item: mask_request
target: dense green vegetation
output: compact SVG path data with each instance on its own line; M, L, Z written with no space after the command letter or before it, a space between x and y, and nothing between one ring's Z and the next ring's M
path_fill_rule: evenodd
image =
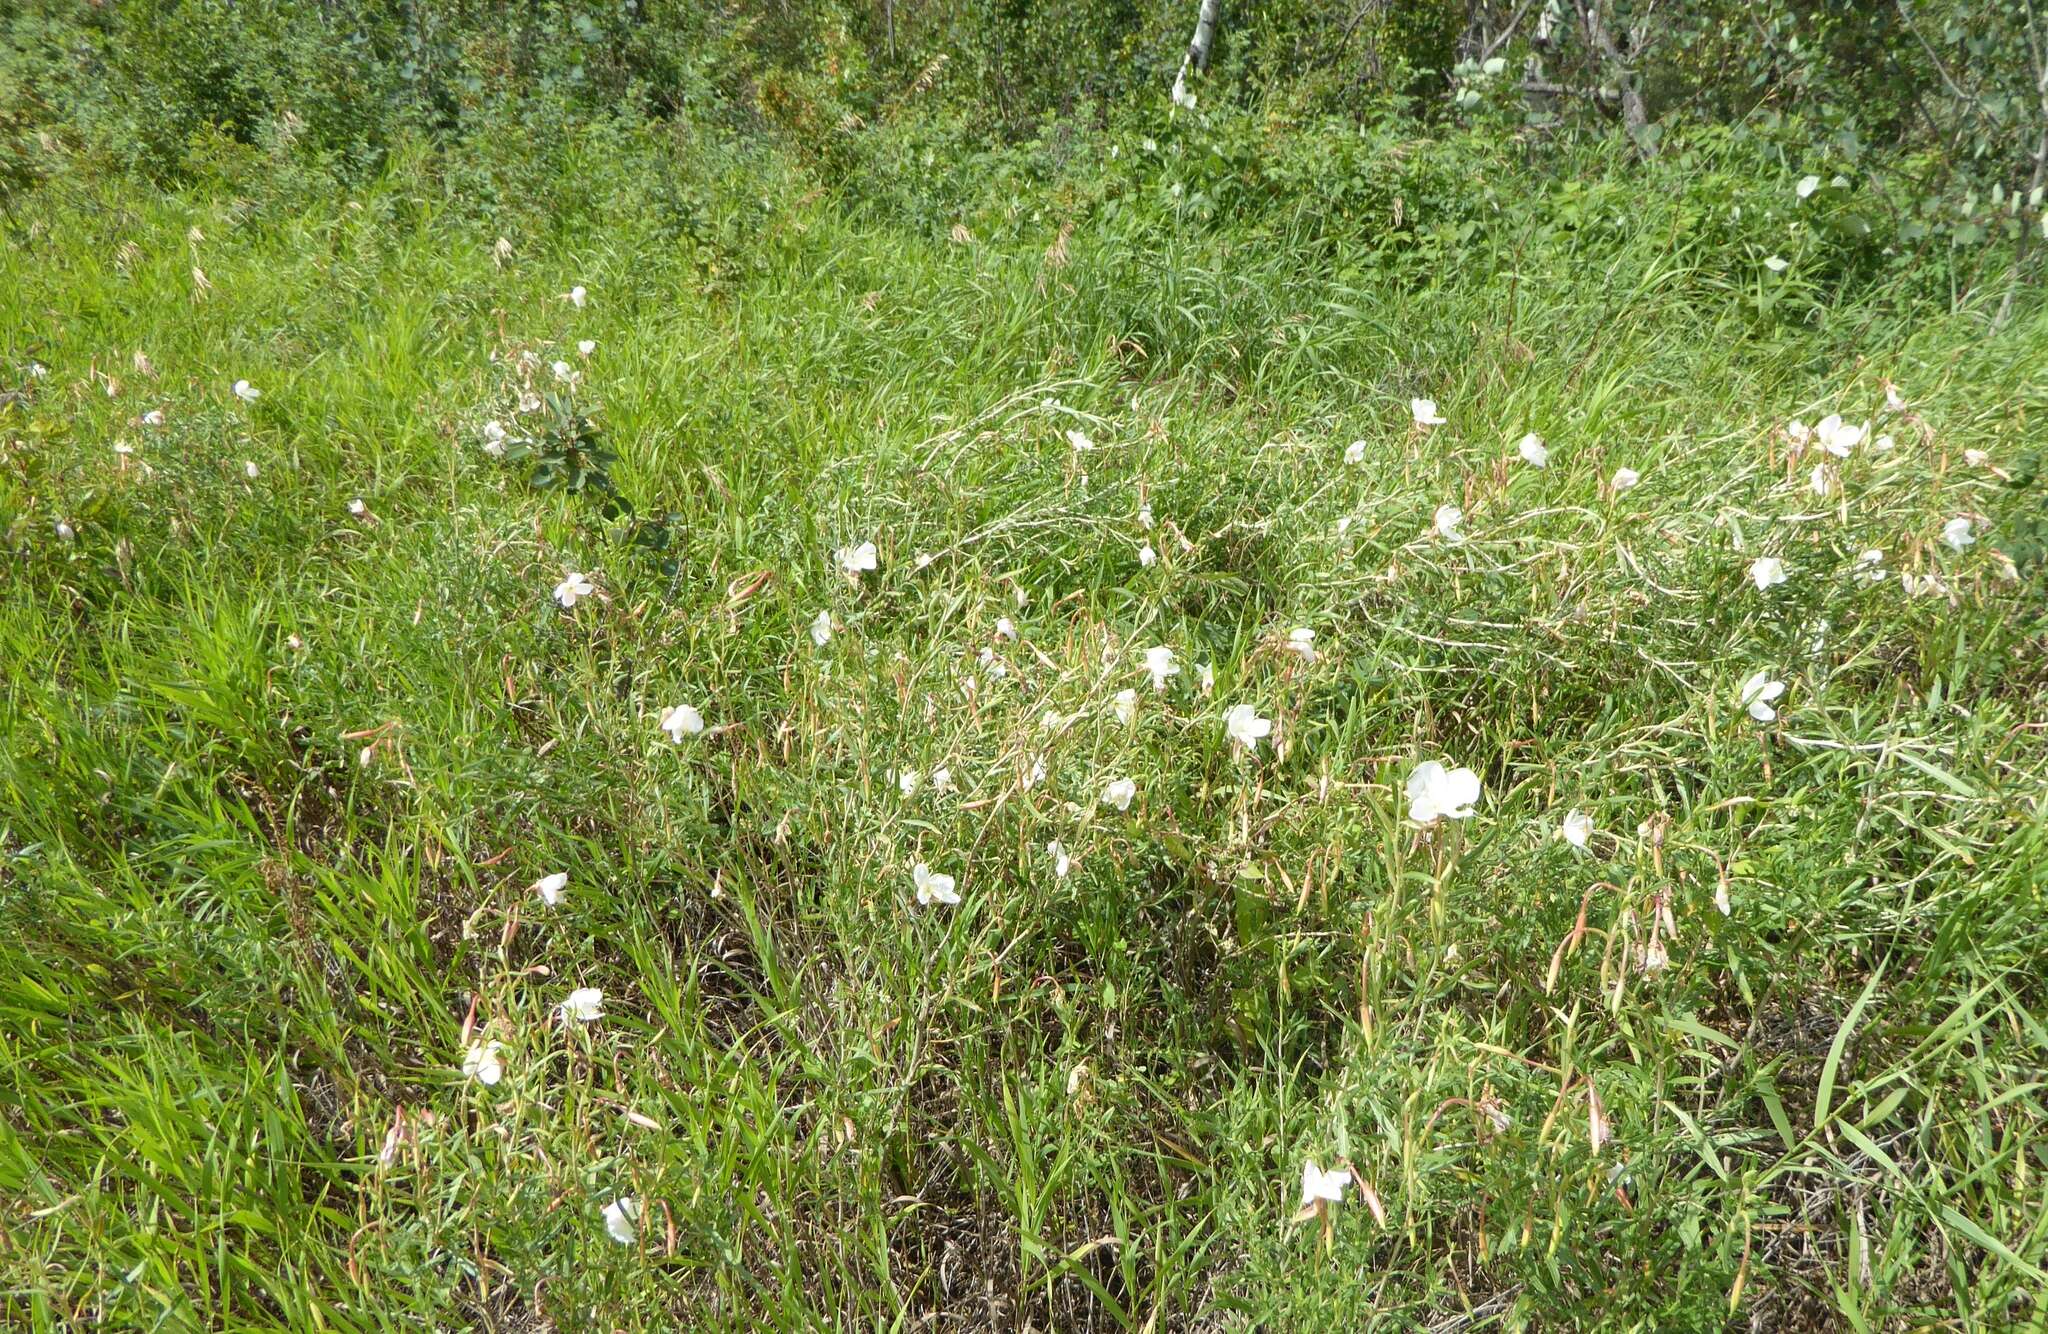
M2048 1319L2048 851L2042 463L2048 360L2026 89L2043 28L2023 6L1747 6L1754 39L1711 4L1658 13L1629 70L1652 119L1522 86L1603 79L1602 56L1485 6L1245 6L1186 109L1166 97L1192 17L1110 5L316 6L29 5L7 15L0 91L0 1309L10 1328L593 1329L2036 1328ZM1426 823L1411 778L1426 761L1474 771L1479 800ZM1305 1163L1349 1171L1337 1203L1300 1211Z

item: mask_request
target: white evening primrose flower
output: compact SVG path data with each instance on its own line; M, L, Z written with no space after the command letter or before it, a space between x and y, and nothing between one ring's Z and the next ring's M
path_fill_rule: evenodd
M1738 702L1757 722L1769 722L1777 719L1777 710L1772 704L1786 692L1785 682L1772 679L1766 671L1758 671L1745 680L1740 687Z
M1364 463L1367 451L1367 442L1362 439L1351 442L1345 449L1343 458L1346 464L1355 466Z
M508 435L507 428L499 421L494 419L485 422L482 429L483 441L482 447L485 453L493 457L502 457L506 450Z
M1547 467L1549 451L1542 437L1534 432L1529 432L1518 442L1517 451L1521 459L1530 465L1539 469Z
M1410 818L1420 824L1431 824L1441 818L1464 819L1474 815L1474 807L1481 794L1481 781L1471 768L1448 769L1438 761L1426 761L1417 766L1408 779L1406 786Z
M551 907L560 905L569 877L567 872L556 872L545 876L533 883L532 887L544 904Z
M1879 583L1888 577L1883 567L1885 553L1880 549L1867 549L1858 556L1853 569L1853 575L1857 582L1867 584Z
M1847 458L1867 433L1867 423L1860 426L1844 422L1839 414L1830 414L1814 426L1814 435L1829 454L1838 458Z
M1872 443L1872 451L1879 453L1888 453L1897 445L1893 435L1885 434L1877 437Z
M1772 587L1785 583L1788 577L1784 564L1779 558L1768 556L1756 558L1749 568L1749 577L1759 591L1766 591Z
M55 526L55 530L59 539L66 542L74 540L76 536L76 530L68 521L58 520Z
M833 632L832 618L829 610L821 610L810 624L809 631L810 637L815 646L822 649L827 645Z
M1119 722L1126 726L1132 725L1135 721L1137 709L1137 696L1135 690L1127 688L1116 693L1113 702L1113 710Z
M995 623L995 634L1000 638L1015 641L1018 637L1017 629L1013 620L1007 616L1000 616Z
M1154 646L1145 651L1145 666L1152 679L1155 691L1164 691L1168 678L1178 674L1180 670L1173 650L1167 646Z
M531 414L539 411L544 404L539 394L531 390L521 390L515 407L519 414Z
M1156 562L1156 553L1149 543L1141 546L1138 553L1138 558L1142 567L1150 567Z
M565 361L556 360L550 364L551 374L556 381L573 385L580 379L580 375Z
M686 703L662 708L658 716L659 728L668 733L672 742L680 744L685 736L700 734L705 730L705 721L700 711Z
M140 424L146 427L159 427L164 424L165 416L161 409L154 409L144 412L139 419Z
M553 590L552 597L565 609L572 609L580 599L589 597L595 592L594 586L582 572L570 571L565 577Z
M578 285L571 288L565 298L576 308L580 309L584 308L587 302L587 292L583 286Z
M1447 423L1447 419L1440 414L1437 403L1433 399L1421 398L1411 399L1411 414L1415 425L1419 427L1431 427Z
M1287 651L1297 654L1308 664L1316 661L1316 651L1313 646L1314 636L1313 630L1305 627L1299 627L1290 631L1283 646Z
M1824 497L1829 491L1829 475L1825 463L1815 463L1810 475L1810 488L1815 495Z
M469 1044L465 1050L461 1067L464 1076L488 1087L497 1085L502 1080L503 1068L501 1056L503 1045L496 1041L477 1041Z
M579 354L586 359L593 354L597 347L596 340L587 339L578 341L577 347Z
M1895 384L1887 378L1883 383L1887 409L1895 413L1905 410L1906 403Z
M1226 735L1233 744L1242 746L1248 751L1256 753L1258 740L1271 735L1273 725L1270 719L1260 716L1253 705L1240 703L1227 710L1225 714Z
M1948 520L1942 529L1941 540L1954 551L1960 552L1976 542L1971 519L1967 517L1959 516Z
M1821 186L1821 179L1816 175L1809 174L1801 178L1795 187L1797 197L1802 200L1811 196Z
M1185 81L1187 67L1185 62L1177 75L1171 90L1171 99L1175 105L1191 111L1195 109L1198 97L1187 89Z
M1964 458L1967 465L1974 467L1982 467L1988 464L1990 456L1986 450L1972 448L1964 450Z
M1349 1173L1341 1169L1322 1170L1312 1158L1304 1164L1301 1189L1301 1206L1306 1209L1341 1202L1344 1189L1350 1180Z
M1624 467L1617 470L1614 474L1611 481L1611 489L1618 494L1633 489L1641 481L1641 474L1635 469Z
M602 1215L607 1235L614 1241L622 1245L631 1245L637 1239L637 1223L641 1210L637 1199L627 1197L618 1199L603 1207Z
M48 368L40 362L31 361L28 366L28 373L32 379L40 380L47 377L49 373Z
M243 401L252 403L261 397L261 391L256 388L246 379L239 379L234 382L232 389L235 396Z
M1212 666L1208 662L1197 665L1196 674L1199 693L1206 698L1214 689L1214 675Z
M1052 858L1055 877L1059 879L1067 879L1071 868L1071 858L1067 851L1058 840L1051 840L1046 846L1047 853Z
M369 511L366 503L361 497L351 498L347 505L347 511L351 516L359 518L366 517Z
M1800 419L1794 418L1787 423L1784 429L1786 437L1795 446L1803 447L1812 437L1812 430Z
M841 569L850 576L857 578L863 572L876 570L878 566L877 549L872 541L838 548L835 557Z
M934 769L931 774L932 791L936 794L946 794L955 790L952 776L949 766L939 766Z
M1575 808L1568 812L1562 820L1558 833L1562 839L1576 848L1585 849L1594 829L1593 817Z
M113 452L120 456L128 456L134 454L134 446L126 441L117 441L112 446Z
M1789 262L1779 255L1771 255L1763 261L1765 267L1773 273L1783 273L1790 267Z
M900 795L905 798L913 796L919 787L921 780L921 773L915 769L905 769L898 774L896 780Z
M1091 437L1079 429L1067 429L1064 435L1073 451L1078 453L1093 450L1095 446Z
M1100 798L1102 804L1114 806L1118 811L1128 811L1136 793L1136 783L1130 779L1120 779L1110 782L1104 789Z
M925 863L919 862L912 868L916 900L920 906L929 906L934 903L956 905L962 901L956 890L954 877L950 875L933 873Z
M258 478L260 474L259 466L253 461L245 461L243 467L243 471L246 478L250 480L254 480Z
M1436 508L1433 518L1433 528L1437 535L1447 542L1456 543L1464 541L1464 537L1457 530L1464 517L1462 509L1454 504L1443 504Z
M1137 525L1143 530L1149 530L1154 526L1155 520L1154 512L1148 500L1139 506L1136 516Z
M573 1021L585 1023L594 1022L604 1017L603 1002L605 993L599 988L585 987L574 989L560 1005L558 1011L565 1021Z

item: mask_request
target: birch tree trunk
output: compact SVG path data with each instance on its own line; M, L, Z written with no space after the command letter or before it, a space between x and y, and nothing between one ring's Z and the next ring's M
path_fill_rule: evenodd
M1204 71L1209 61L1216 27L1220 14L1221 0L1201 0L1196 27L1187 52L1186 65L1198 73Z

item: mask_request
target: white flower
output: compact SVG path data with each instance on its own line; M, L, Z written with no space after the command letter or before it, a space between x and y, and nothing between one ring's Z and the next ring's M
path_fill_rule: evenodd
M524 390L520 393L515 409L522 414L530 414L539 411L543 405L542 399L536 392L529 390Z
M1003 679L1007 674L1007 666L997 658L993 647L985 645L979 651L979 661L982 667L987 670L993 679Z
M1156 562L1156 553L1149 543L1141 546L1137 556L1142 567L1151 567Z
M1074 452L1082 452L1092 450L1095 446L1091 438L1084 432L1078 429L1067 429L1064 435Z
M1816 496L1825 496L1829 488L1829 478L1825 463L1816 463L1810 475L1810 488Z
M1149 501L1140 504L1136 517L1137 522L1141 529L1148 530L1154 525L1155 520L1154 513Z
M134 454L134 448L132 444L126 441L116 441L112 447L114 452L120 456L128 456Z
M842 570L851 576L858 577L863 571L875 571L878 567L876 544L870 541L837 549L835 556Z
M1796 186L1796 193L1798 198L1803 199L1808 198L1820 187L1821 181L1817 175L1807 175L1800 179Z
M1185 61L1180 71L1176 76L1171 92L1172 101L1178 106L1191 111L1195 109L1197 97L1185 87L1186 66Z
M1973 467L1982 467L1988 464L1990 456L1987 451L1980 449L1965 449L1964 454L1965 463Z
M1782 561L1777 557L1764 556L1753 561L1749 569L1749 577L1759 591L1765 591L1772 587L1786 583L1788 576Z
M553 377L556 381L574 385L581 377L566 361L557 360L551 363L550 370Z
M956 905L962 902L955 888L955 878L950 875L933 873L925 863L919 862L912 868L917 903L921 906L929 906L934 903Z
M1481 781L1471 768L1447 769L1438 761L1427 761L1417 766L1408 779L1406 786L1410 818L1420 824L1431 824L1440 818L1465 819L1474 814L1474 806L1481 794Z
M1941 540L1953 550L1960 552L1976 542L1972 527L1972 521L1967 517L1958 516L1947 521L1942 530Z
M617 1199L603 1208L602 1215L607 1235L616 1242L623 1245L630 1245L637 1239L637 1223L641 1210L639 1202L632 1197Z
M1447 419L1439 413L1435 400L1424 398L1411 399L1411 412L1415 425L1421 427L1430 427L1447 423Z
M1888 577L1883 567L1885 553L1880 549L1868 549L1861 553L1856 560L1853 572L1855 578L1859 583L1868 584L1880 582Z
M562 892L568 883L569 875L565 872L556 872L542 877L531 886L546 906L554 907L560 904L563 896Z
M946 766L941 766L934 769L931 774L932 791L937 794L945 794L955 790L950 768Z
M60 520L56 524L55 531L60 540L68 542L75 539L76 531L68 521Z
M810 636L815 646L819 648L825 647L831 636L833 628L830 610L821 610L811 623L809 630Z
M1227 710L1225 714L1226 735L1230 741L1255 753L1259 739L1270 736L1273 729L1272 721L1260 716L1253 705L1240 703Z
M604 994L600 988L583 987L573 990L557 1009L564 1019L588 1023L604 1018L603 1004Z
M1298 654L1306 663L1313 663L1316 659L1316 652L1313 646L1314 631L1305 627L1299 627L1290 631L1283 646L1286 650Z
M360 519L368 514L367 504L359 497L351 499L348 503L347 508L349 514Z
M252 403L261 397L261 391L257 389L246 379L237 379L232 388L234 395L243 401Z
M1451 504L1443 504L1436 508L1433 519L1433 527L1438 536L1449 542L1456 543L1461 542L1465 539L1456 531L1464 516L1463 512L1458 506Z
M565 298L576 308L581 309L586 305L587 297L586 289L579 285L571 288Z
M1786 687L1783 682L1772 679L1766 671L1758 671L1744 681L1740 688L1738 703L1758 722L1769 722L1777 719L1777 712L1772 703L1785 693Z
M995 626L995 632L998 637L1014 641L1018 636L1017 629L1013 620L1007 616L1002 616L997 619Z
M1640 472L1631 468L1624 467L1617 470L1613 476L1611 483L1612 488L1617 494L1634 488L1641 480Z
M591 596L595 591L594 586L583 573L572 571L553 589L553 598L565 609L572 609L579 599Z
M905 769L898 774L896 780L900 795L906 798L913 796L919 787L921 780L920 771L913 769Z
M1717 886L1714 899L1714 905L1723 916L1728 916L1732 914L1732 906L1726 882L1724 878Z
M1794 445L1803 447L1812 436L1812 431L1800 419L1794 418L1789 421L1784 429L1787 437Z
M1120 811L1128 811L1136 793L1136 783L1130 779L1117 779L1106 785L1099 800L1104 804L1114 806Z
M47 377L49 369L40 362L30 361L28 368L28 372L31 378L40 380Z
M244 474L247 479L254 480L258 478L260 470L257 464L252 461L245 461L243 468Z
M1367 450L1367 442L1361 439L1352 441L1346 448L1344 454L1344 462L1348 465L1359 465L1364 462Z
M1892 381L1886 380L1883 384L1888 411L1899 412L1905 410L1906 404L1897 387Z
M1789 268L1789 262L1780 256L1773 255L1766 258L1763 262L1766 268L1775 273L1782 273Z
M1071 868L1071 860L1067 851L1057 839L1046 844L1046 851L1053 860L1055 877L1059 879L1067 878Z
M705 721L700 711L686 703L662 708L658 717L658 726L669 734L672 742L680 744L685 735L701 734L705 729Z
M577 346L579 354L585 358L591 357L597 347L597 340L585 339L578 342Z
M1653 936L1646 948L1641 965L1645 972L1657 972L1668 966L1669 960L1668 952L1661 938Z
M1119 722L1126 726L1132 725L1135 721L1137 709L1137 697L1135 689L1124 689L1116 693L1113 702L1113 710Z
M1517 446L1519 456L1530 465L1539 469L1547 466L1549 451L1541 436L1534 432L1529 432L1522 437Z
M1145 651L1145 668L1151 676L1155 691L1163 691L1166 687L1167 679L1181 672L1173 651L1169 646L1155 646Z
M152 409L142 414L139 420L141 425L148 427L159 427L164 424L165 416L161 409Z
M504 1046L496 1041L479 1041L470 1043L465 1050L461 1067L463 1075L488 1087L497 1085L502 1078L503 1070L501 1055Z
M494 419L484 423L482 430L484 452L493 457L501 457L505 453L508 433L505 427L501 422Z
M1885 434L1877 437L1872 443L1873 452L1884 453L1891 451L1897 443L1891 434Z
M1314 1160L1306 1160L1303 1172L1301 1205L1306 1208L1327 1203L1341 1203L1344 1189L1350 1179L1349 1173L1341 1169L1322 1170Z
M1867 423L1861 426L1845 423L1838 414L1831 414L1816 425L1813 433L1827 452L1837 458L1847 458L1868 431Z
M1565 814L1559 830L1559 836L1575 847L1585 850L1594 828L1594 822L1591 816L1580 810L1574 809Z
M1026 775L1023 781L1023 786L1027 789L1034 787L1045 779L1047 770L1043 758L1039 757L1034 760L1031 768Z
M1198 688L1201 695L1206 696L1212 692L1214 687L1214 674L1211 664L1203 663L1197 666L1196 672Z

